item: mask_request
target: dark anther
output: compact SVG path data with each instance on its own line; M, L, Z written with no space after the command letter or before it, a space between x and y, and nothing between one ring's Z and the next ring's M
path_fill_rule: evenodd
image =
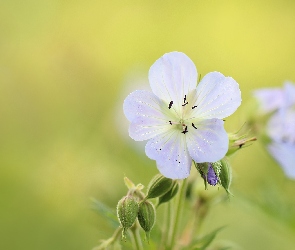
M196 130L197 128L194 124L193 122L192 125Z
M226 121L224 118L223 121Z
M197 104L196 106L193 106L192 109L197 108Z
M170 125L172 125L172 123L173 122L169 121Z
M180 133L186 134L188 132L187 127L188 126L185 126L185 130Z
M173 101L172 100L169 104L168 108L171 109L172 105L173 105Z
M186 96L185 94L184 100L184 104L181 106L184 106L188 104L188 102L186 100Z

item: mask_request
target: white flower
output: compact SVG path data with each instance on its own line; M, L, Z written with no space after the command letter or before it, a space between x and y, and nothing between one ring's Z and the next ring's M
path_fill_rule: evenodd
M268 113L279 109L282 108L288 107L295 104L295 86L292 82L288 81L286 81L283 88L265 88L254 91L254 95L257 99L259 103L259 107L261 112L264 113Z
M181 179L186 178L189 174L191 166L193 160L198 163L205 162L214 162L219 160L224 157L228 149L228 137L223 125L224 123L222 119L230 115L238 108L241 103L241 94L238 85L235 80L230 77L226 77L218 72L213 72L206 75L196 87L197 79L197 71L195 65L185 54L178 52L172 52L166 54L156 61L151 67L149 73L149 81L151 86L152 92L143 90L134 91L124 100L124 112L127 118L131 123L129 129L129 133L130 137L137 141L148 140L145 150L148 157L156 161L158 169L164 176L174 179Z
M295 85L287 80L282 88L268 88L256 90L253 95L258 99L260 106L260 112L265 113L273 112L273 113L267 122L266 129L266 133L272 141L266 147L269 152L273 157L281 166L287 177L295 179L295 169L294 165L295 159Z

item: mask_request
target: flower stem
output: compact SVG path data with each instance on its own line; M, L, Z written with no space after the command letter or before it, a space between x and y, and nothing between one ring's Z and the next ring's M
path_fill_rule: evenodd
M160 245L158 249L161 250L165 250L165 244L167 243L169 230L170 226L170 207L171 201L165 204L165 208L163 224L162 233L161 241Z
M182 182L178 198L176 205L175 213L174 222L171 229L170 236L168 240L167 249L171 249L172 250L174 248L177 238L178 238L179 224L181 220L182 211L185 199L185 197L187 186L187 179L184 179Z
M130 228L131 232L131 237L132 235L134 248L136 250L143 250L143 247L141 239L139 232L139 230L137 222L136 221L135 225Z

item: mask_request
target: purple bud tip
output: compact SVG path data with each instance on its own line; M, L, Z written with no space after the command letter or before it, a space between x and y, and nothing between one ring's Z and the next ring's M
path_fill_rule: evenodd
M210 185L215 186L218 182L218 178L212 166L212 164L209 164L209 166L207 176L207 181Z

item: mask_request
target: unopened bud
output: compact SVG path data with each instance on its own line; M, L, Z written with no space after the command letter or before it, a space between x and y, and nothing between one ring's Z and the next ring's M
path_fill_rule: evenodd
M170 201L177 193L179 188L179 185L177 181L173 181L172 187L171 188L168 192L161 196L159 198L158 206L163 203Z
M168 192L171 188L173 184L173 180L165 177L163 175L159 174L158 173L150 182L148 187L147 196L146 195L145 200L148 199L155 198L163 195Z
M125 238L126 238L126 233L127 229L131 227L134 223L137 217L139 207L137 202L134 197L128 195L124 197L118 202L117 209L117 216L123 229L122 232L122 237Z
M156 216L156 212L154 206L151 202L147 201L144 201L139 204L138 219L140 226L142 227L146 234L146 238L148 242L149 240L150 231L152 230L152 229L155 223Z

